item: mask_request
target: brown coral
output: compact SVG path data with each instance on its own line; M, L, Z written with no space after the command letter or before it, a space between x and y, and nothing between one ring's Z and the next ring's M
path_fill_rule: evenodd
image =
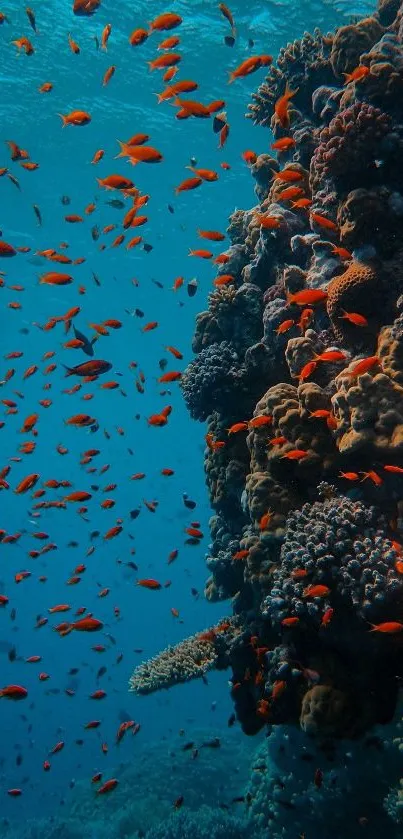
M352 190L339 206L337 217L340 233L340 240L342 245L351 251L362 246L369 244L376 248L380 256L387 257L394 253L403 237L403 217L401 213L399 198L391 189L383 186L369 190L364 188ZM396 212L392 211L396 202Z
M373 17L368 17L354 24L349 24L338 29L334 38L331 53L330 60L333 71L336 76L340 77L345 73L351 73L357 66L360 62L360 58L361 54L369 50L381 37L384 31L380 23Z
M344 273L334 278L328 287L327 312L337 339L355 344L361 341L368 341L376 334L379 327L382 308L382 292L384 288L380 272L373 264L352 261ZM343 312L363 314L368 320L369 327L358 327L342 318Z
M303 731L311 736L332 737L344 737L349 730L351 722L351 710L348 696L343 692L328 685L315 685L303 697L300 719L300 725Z
M381 361L383 371L395 382L403 386L403 337L401 327L403 327L399 318L392 327L386 327L380 331L378 342L377 353Z
M403 452L403 387L382 372L371 375L367 373L356 378L351 375L353 365L340 374L335 381L337 392L332 398L333 410L338 422L337 434L337 443L340 453L350 454L359 450L372 448L379 454L390 457Z

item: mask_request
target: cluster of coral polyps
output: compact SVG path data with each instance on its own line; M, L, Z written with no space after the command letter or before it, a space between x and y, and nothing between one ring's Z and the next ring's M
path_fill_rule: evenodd
M230 665L233 701L243 730L251 735L267 724L296 724L308 735L322 737L358 737L375 724L389 722L394 716L399 679L403 676L403 504L403 68L403 11L395 0L383 0L374 16L340 28L334 35L310 34L283 49L252 101L249 112L254 121L273 129L273 154L260 154L251 166L258 205L233 213L228 231L231 242L222 272L232 276L231 284L216 287L209 297L208 309L197 317L193 348L196 355L182 378L183 394L192 417L207 422L205 472L213 511L206 595L211 601L231 598L238 629L222 636L221 666ZM197 635L137 670L132 685L140 691L142 675L153 688L200 675L217 661L215 647L201 653Z

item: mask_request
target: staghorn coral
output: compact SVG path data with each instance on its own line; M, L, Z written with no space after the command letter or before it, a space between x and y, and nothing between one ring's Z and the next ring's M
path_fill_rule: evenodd
M174 646L170 646L153 658L137 666L130 679L130 690L138 694L148 694L158 690L168 688L179 683L202 677L209 669L227 667L226 659L227 647L230 639L236 631L236 622L231 618L218 625L188 638Z

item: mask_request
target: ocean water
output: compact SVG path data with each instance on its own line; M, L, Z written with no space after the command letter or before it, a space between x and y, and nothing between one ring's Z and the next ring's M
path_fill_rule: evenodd
M214 813L243 818L232 799L244 795L254 751L265 735L246 739L238 725L227 726L233 710L225 672L145 698L127 692L133 667L163 648L216 623L231 610L227 603L207 603L203 595L210 509L203 468L205 426L190 419L177 382L158 383L163 371L182 371L193 357L191 344L196 314L204 309L214 276L210 262L189 255L189 250L206 246L217 254L229 244L203 242L196 229L225 231L232 211L255 204L254 182L242 152L267 152L272 136L245 116L250 97L264 77L265 69L227 86L228 72L253 52L277 55L280 47L318 26L324 33L372 10L368 2L231 2L238 35L233 48L223 42L230 28L214 1L171 2L169 9L155 0L104 0L93 17L73 15L72 0L35 0L36 32L32 28L22 2L4 0L0 10L8 18L0 26L1 137L0 162L17 181L0 176L2 240L27 251L1 260L1 389L0 468L11 467L0 495L1 528L18 539L0 544L0 592L10 599L0 610L0 687L16 683L29 691L23 702L1 701L0 790L2 832L18 837L52 832L74 839L81 826L90 837L140 836L158 824L168 837L177 798L213 832ZM172 102L156 103L163 86L161 70L150 71L147 62L156 58L158 42L178 33L182 58L177 78L197 80L199 101L224 100L231 133L222 151L209 119L176 120ZM80 349L63 348L74 336L61 319L51 330L43 327L75 306L81 307L72 324L89 338L98 335L91 325L117 318L122 326L96 338L93 358L108 360L111 371L69 394L78 377L65 377L66 368L90 360ZM121 246L112 247L131 199L101 188L96 181L113 173L129 177L148 198L146 225L128 232ZM121 142L139 132L145 132L164 158L159 164L131 166L125 158L115 159ZM181 14L184 22L172 32L154 32L141 47L130 47L129 34L166 10ZM72 632L63 637L53 628L62 621L74 621L81 606L104 624L100 633ZM175 195L175 187L188 176L191 162L219 173L218 181ZM66 502L65 508L35 509L37 502L60 500L75 490L92 494L88 502ZM8 141L15 141L39 167L31 172L10 160ZM91 778L100 771L103 781L117 777L120 786L108 796L97 798ZM63 127L59 115L82 109L92 115L89 125ZM71 273L73 281L64 287L40 282L40 276L52 270ZM84 262L63 266L37 255L48 248ZM127 719L140 723L140 731L116 743L118 726ZM173 406L167 425L157 428L147 420L167 405ZM90 427L71 427L65 420L86 412L97 421ZM195 520L205 536L195 545L188 544L185 530ZM32 490L14 493L20 482L30 473L40 476ZM13 40L28 36L35 53L19 52ZM38 413L34 434L21 431L26 416ZM69 487L47 488L43 498L34 494L51 480L69 482ZM135 585L146 577L162 583L158 591ZM106 51L99 46L105 25L112 25ZM138 232L144 242L128 251L125 244ZM183 746L191 741L200 752L193 761ZM32 454L21 454L21 445L28 440L36 443ZM101 80L111 64L117 68L106 87ZM80 564L87 566L76 584L68 584ZM114 538L104 537L118 521L123 530ZM100 450L88 463L80 462L88 449ZM36 557L29 556L50 542L55 548ZM69 49L68 34L80 45L79 55ZM97 165L90 164L98 148L106 153ZM184 358L176 361L166 347L179 349ZM50 94L37 91L46 81L54 85ZM195 296L188 295L188 282L198 280ZM82 215L83 222L67 223L68 214ZM111 510L100 507L106 497L116 501ZM101 700L89 698L99 688L107 693ZM196 503L193 511L184 504L184 493ZM51 613L53 607L66 604L70 611ZM124 202L124 210L107 203L118 198ZM171 287L180 275L185 283L176 291ZM94 719L101 723L94 731L84 727ZM169 553L178 549L178 558L168 565ZM201 746L219 737L220 747ZM95 224L101 233L96 241L90 233ZM15 576L25 570L30 575L16 583ZM103 382L117 382L116 388L103 389ZM6 793L15 788L23 792L16 798ZM57 754L50 754L60 741L65 745ZM154 513L144 502L158 502ZM182 836L193 829L183 822Z

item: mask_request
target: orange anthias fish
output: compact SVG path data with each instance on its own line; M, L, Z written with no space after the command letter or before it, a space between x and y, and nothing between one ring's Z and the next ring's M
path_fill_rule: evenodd
M371 632L378 632L388 634L394 634L399 633L403 631L403 623L395 621L390 621L388 622L384 622L377 625L371 624L372 627Z
M84 111L79 110L75 110L67 114L59 114L60 118L62 119L63 127L70 125L81 126L86 125L91 121L91 117L89 113Z
M326 301L327 297L327 292L319 289L305 289L292 294L287 294L287 303L293 303L299 306L314 305Z
M267 66L272 63L272 56L266 55L259 55L257 56L252 56L244 60L235 70L230 72L229 77L229 83L231 83L237 79L246 77L263 66Z
M299 89L291 90L287 80L285 92L275 103L274 111L276 120L284 129L288 129L290 125L290 101L297 93Z
M349 321L352 325L363 327L368 326L368 322L366 318L362 315L358 313L351 312L347 312L343 310L343 314L339 316L341 320L342 319Z
M163 13L155 18L150 24L150 32L159 31L170 30L177 27L182 23L182 18L180 15L173 13Z
M151 590L157 590L161 588L162 587L161 583L154 579L150 578L146 578L142 579L138 579L136 584L141 587L147 588Z
M295 147L296 141L291 137L283 137L271 144L271 148L278 151L287 151Z
M367 66L363 65L359 65L349 74L345 73L343 74L345 78L344 85L348 85L352 82L359 82L366 78L369 74L370 70Z

